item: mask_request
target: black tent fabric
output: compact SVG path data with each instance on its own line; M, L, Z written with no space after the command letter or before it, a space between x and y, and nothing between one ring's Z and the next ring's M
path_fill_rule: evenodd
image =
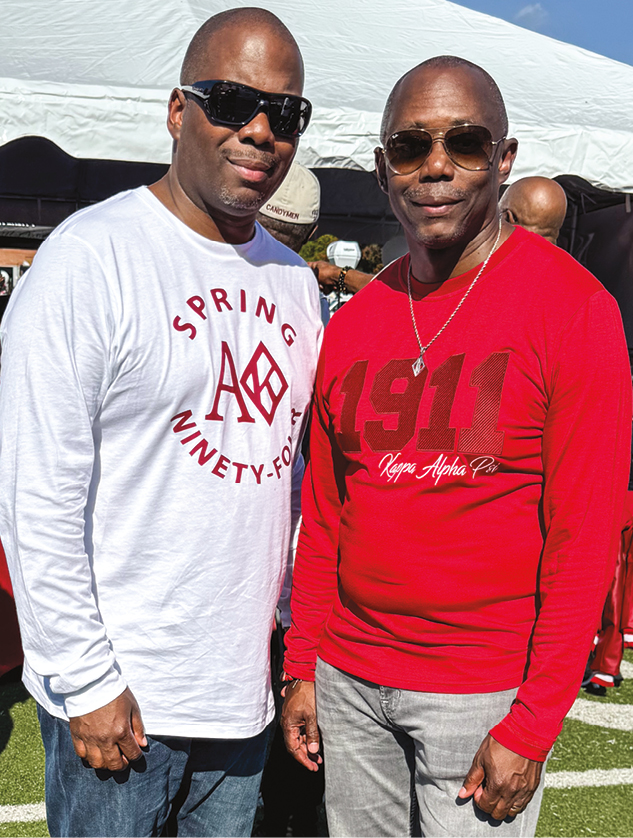
M633 360L633 217L631 195L598 189L581 178L567 175L555 178L566 191L568 202L568 212L557 243L568 252L597 277L618 302L622 315L629 353Z
M382 244L400 232L400 226L392 211L387 197L380 188L373 172L345 169L326 168L313 170L321 185L321 211L317 235L331 233L341 239L357 241L362 245L373 243Z
M0 222L6 225L21 224L54 227L78 209L107 198L120 191L156 181L167 171L166 165L117 161L78 159L67 154L52 142L42 137L24 137L0 146Z
M39 137L24 137L0 147L0 224L34 224L52 228L78 209L107 198L123 190L154 182L165 174L167 165L93 159L78 159L71 157L49 140ZM372 172L338 169L315 169L322 188L322 203L318 234L330 233L342 239L351 239L363 243L383 243L398 232L399 225L392 213L387 198L379 188ZM3 246L13 246L6 243L0 226L0 238Z

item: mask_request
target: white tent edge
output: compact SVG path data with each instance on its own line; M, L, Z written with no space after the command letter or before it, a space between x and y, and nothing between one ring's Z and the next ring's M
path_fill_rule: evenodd
M579 175L598 187L620 192L633 192L633 67L549 38L443 0L420 0L414 29L416 58L452 51L485 66L498 81L508 104L511 134L519 139L520 148L511 180L528 175ZM169 162L171 144L165 123L170 83L176 72L173 60L153 87L137 53L134 66L120 68L99 38L94 17L102 6L97 0L82 0L83 17L72 17L77 29L70 41L76 51L63 66L53 52L28 66L10 53L0 63L0 104L3 114L0 143L31 135L46 137L74 157L161 163ZM372 5L363 3L365 41L348 44L345 24L358 18L360 0L341 7L340 0L323 0L317 12L307 0L296 0L291 9L283 0L268 0L267 7L279 14L296 34L306 61L309 94L315 103L313 122L299 145L297 160L309 166L372 170L384 100L393 81L414 63L406 49L407 32L385 29L378 0ZM33 24L47 28L35 15L50 7L41 0L6 0L9 22L12 13L27 33L30 10ZM184 0L193 22L230 6L251 4L252 0ZM174 50L148 38L147 66L155 66L161 52L171 56ZM307 35L317 20L328 24L325 42ZM390 0L395 19L410 0ZM102 69L103 84L77 80L95 77L95 66ZM112 14L125 8L125 0L112 0ZM46 41L34 38L32 50L45 49ZM152 32L152 18L148 5L147 29ZM437 22L430 29L424 10ZM71 13L70 0L58 0ZM21 46L29 51L28 34ZM339 16L327 17L335 8Z

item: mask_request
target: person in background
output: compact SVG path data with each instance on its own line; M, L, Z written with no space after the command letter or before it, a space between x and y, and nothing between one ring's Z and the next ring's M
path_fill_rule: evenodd
M259 210L257 220L273 237L297 253L314 234L318 226L320 207L320 185L316 176L309 169L294 161L288 174L278 190ZM329 322L330 313L327 301L321 291L320 297L321 315L324 326Z
M274 709L270 680L269 641L293 532L291 496L322 334L316 282L306 263L256 225L257 212L284 181L312 108L303 95L304 66L296 41L282 22L267 10L246 7L215 14L193 36L168 104L167 125L172 142L172 166L158 183L122 193L70 217L45 241L13 295L2 325L2 375L0 379L0 534L11 570L25 653L24 682L36 700L46 755L46 803L50 835L159 836L169 817L182 835L250 836Z
M535 832L543 785L543 765L576 695L612 570L630 460L631 379L621 317L614 298L567 253L499 216L499 187L509 176L517 150L499 88L484 69L456 56L442 56L423 62L401 78L387 100L376 158L377 176L405 233L411 253L391 264L336 314L326 331L317 374L308 466L302 497L303 522L297 552L285 668L289 681L282 719L288 749L310 770L318 770L320 735L323 740L328 825L332 836L412 834L453 836L529 836Z
M567 211L567 198L564 190L556 181L540 176L524 177L512 183L502 195L499 205L505 220L512 225L518 225L541 236L555 245Z
M623 679L620 669L625 648L633 648L633 491L628 489L625 512L625 524L621 533L614 577L606 599L593 653L589 659L586 675L583 685L588 693L595 695L606 695L607 689L619 686Z
M320 210L320 185L318 179L309 169L294 161L286 177L278 189L258 211L257 220L272 236L298 254L303 245L312 237L317 228Z

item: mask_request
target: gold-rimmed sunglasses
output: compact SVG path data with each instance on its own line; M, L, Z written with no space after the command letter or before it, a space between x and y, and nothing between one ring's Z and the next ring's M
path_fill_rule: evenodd
M441 142L450 160L459 167L471 171L487 170L491 164L496 146L503 142L506 137L493 142L491 132L485 126L464 124L443 130L431 131L415 128L396 132L389 137L383 150L387 164L398 175L409 175L421 167L430 154L433 146L437 142Z

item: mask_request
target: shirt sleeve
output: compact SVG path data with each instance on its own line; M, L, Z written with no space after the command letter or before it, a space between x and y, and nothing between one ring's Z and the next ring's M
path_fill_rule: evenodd
M527 758L544 761L576 696L613 572L623 520L623 513L630 461L631 425L631 377L620 313L614 300L605 290L595 293L570 320L558 342L549 382L549 404L543 437L544 484L541 516L546 537L541 561L536 618L529 654L527 674L509 714L491 730L491 735L504 746Z
M110 381L113 322L112 307L104 271L94 251L71 234L61 232L43 245L28 273L16 289L2 325L2 367L0 379L0 531L12 577L26 661L35 673L43 679L69 717L85 714L107 704L124 690L127 685L119 670L98 609L88 553L90 538L84 523L95 463L94 425Z
M302 504L303 518L295 562L291 604L292 625L286 637L285 671L293 677L313 681L318 647L325 624L337 592L337 567L339 524L342 506L342 482L344 466L331 430L329 414L323 391L323 373L327 335L318 365L310 435L310 456L302 491Z
M286 569L281 593L277 606L280 613L281 625L285 629L290 627L291 619L290 602L294 563L301 522L301 486L305 471L305 462L302 454L299 450L293 465L291 495L291 534Z

